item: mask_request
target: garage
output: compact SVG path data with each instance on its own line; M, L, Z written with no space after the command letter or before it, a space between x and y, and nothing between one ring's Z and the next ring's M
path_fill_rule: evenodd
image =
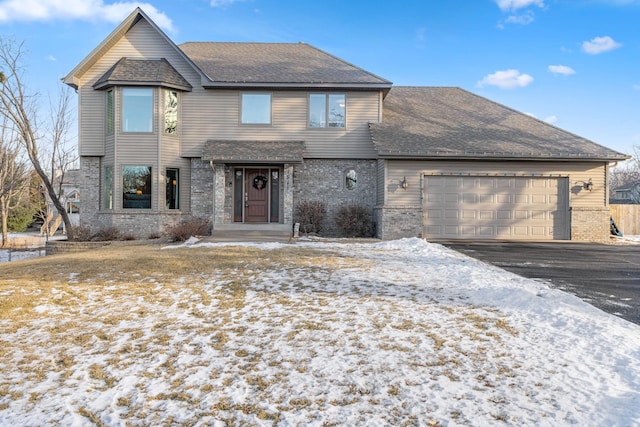
M441 175L433 176L425 175L423 181L423 236L429 239L474 239L537 240L564 240L570 238L568 187L569 183L567 178L559 177L525 176L453 176Z

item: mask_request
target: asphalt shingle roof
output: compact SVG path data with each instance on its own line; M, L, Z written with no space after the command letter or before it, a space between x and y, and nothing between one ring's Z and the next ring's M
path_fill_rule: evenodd
M250 141L228 140L207 140L204 146L203 151L202 159L222 163L298 163L302 162L305 151L305 146L303 141Z
M384 100L383 123L370 123L370 131L379 156L383 158L510 158L533 159L598 159L621 160L627 156L534 118L459 88L429 87L410 87L394 86Z
M390 82L312 46L304 43L244 43L222 42L187 42L178 47L205 73L212 83L291 84L307 85L311 84L372 85L391 86Z
M119 84L126 84L163 86L187 91L191 91L192 87L186 79L164 58L151 60L147 60L130 58L122 58L102 76L98 80L93 87L96 89L103 89L107 87Z

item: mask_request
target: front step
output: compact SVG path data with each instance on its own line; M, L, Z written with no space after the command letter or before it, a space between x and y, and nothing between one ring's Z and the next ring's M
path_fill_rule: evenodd
M280 224L220 224L214 226L211 237L205 240L216 242L278 242L287 243L293 241L292 237L291 226Z

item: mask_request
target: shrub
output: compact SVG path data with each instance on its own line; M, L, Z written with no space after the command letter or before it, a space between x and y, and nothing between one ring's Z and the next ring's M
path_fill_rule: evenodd
M148 237L148 239L153 240L162 238L162 233L155 231L151 233L150 233Z
M121 234L117 227L108 227L101 229L92 236L92 241L113 241L120 240Z
M70 241L86 242L91 240L92 234L90 228L85 226L78 226L73 227L70 231L67 236Z
M302 201L297 204L295 210L295 219L294 221L300 224L300 231L304 234L319 234L322 230L323 224L325 220L327 209L326 203L321 201Z
M180 223L167 229L166 233L171 241L179 242L188 240L190 237L195 236L210 235L210 223L208 219L202 218L192 217L184 220Z
M344 206L338 209L334 216L334 220L337 226L345 237L371 237L373 228L372 225L372 217L370 209L369 207L358 205L351 205L347 206Z

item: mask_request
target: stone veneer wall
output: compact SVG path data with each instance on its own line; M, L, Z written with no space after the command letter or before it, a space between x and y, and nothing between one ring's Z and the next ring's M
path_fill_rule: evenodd
M384 206L382 207L376 207L375 212L376 221L379 225L377 231L376 237L387 240L410 237L422 237L422 206Z
M191 215L195 217L212 219L213 211L214 182L213 177L213 171L209 162L194 157L191 161Z
M159 233L163 233L168 228L180 223L183 217L184 213L179 211L171 212L158 212L138 210L131 210L127 209L128 212L103 212L99 213L99 224L103 227L107 227L112 226L117 228L119 232L123 235L133 236L140 239L144 239L154 237ZM96 227L91 229L95 231L102 227Z
M586 208L584 207L571 207L571 241L599 242L605 243L610 241L610 207L604 207Z
M80 226L88 228L92 230L97 230L104 227L99 220L98 214L100 206L100 192L102 188L100 184L100 172L101 166L100 157L90 157L82 156L80 159L80 169L79 190L81 197Z
M373 209L376 203L376 184L377 162L373 160L341 160L319 159L306 159L303 163L294 165L293 176L293 201L294 207L293 222L297 222L295 215L295 206L302 201L324 201L327 206L327 214L322 234L328 236L339 236L340 232L337 227L333 218L339 207L349 205L361 205L369 207L373 216ZM346 172L352 169L357 172L357 180L355 189L349 191L346 187Z

